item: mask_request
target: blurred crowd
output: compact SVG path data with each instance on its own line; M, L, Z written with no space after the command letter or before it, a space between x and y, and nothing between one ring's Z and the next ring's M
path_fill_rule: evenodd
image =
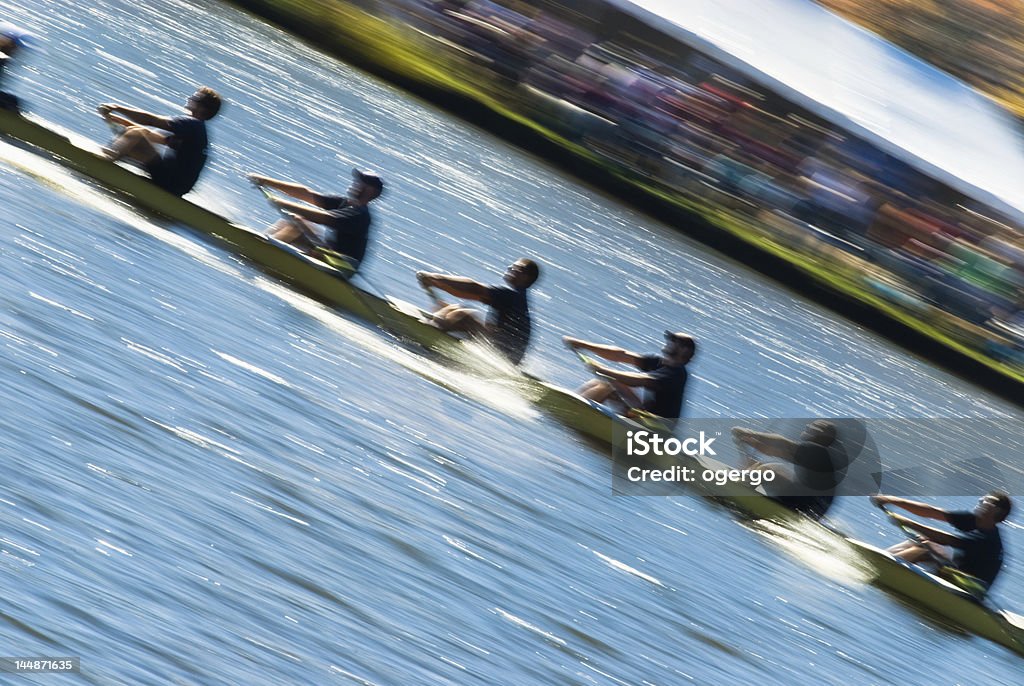
M1024 367L1024 234L1008 218L930 178L905 163L762 88L740 72L681 45L670 54L635 41L601 39L585 21L571 21L554 0L545 3L502 0L384 0L389 10L448 50L460 55L504 93L514 93L516 108L625 175L656 190L683 197L745 231L756 232L835 279L854 284L864 297L881 299L976 350L1008 363Z

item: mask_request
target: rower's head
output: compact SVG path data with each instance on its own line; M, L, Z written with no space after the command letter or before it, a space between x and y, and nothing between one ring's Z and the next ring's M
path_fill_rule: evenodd
M523 289L528 288L533 285L539 277L539 266L533 259L522 258L507 267L504 277L505 282L514 288Z
M34 35L8 22L0 22L0 52L12 57L19 49L25 47L31 47L37 40Z
M354 168L352 171L353 182L348 191L349 198L356 203L365 205L378 197L382 194L384 187L384 183L380 176L375 173Z
M686 364L691 360L696 351L696 342L690 335L680 332L665 331L666 342L661 352L663 360L668 366L677 366Z
M1012 504L1009 495L1005 492L996 490L988 493L980 499L974 511L975 516L982 519L990 518L993 524L1005 520L1009 515L1012 509Z
M808 442L827 447L836 441L837 433L836 428L833 423L823 420L815 420L806 426L800 437L802 441Z
M196 92L189 97L186 104L186 109L195 117L202 120L208 120L217 115L220 110L222 102L220 95L211 88L203 86L197 89Z

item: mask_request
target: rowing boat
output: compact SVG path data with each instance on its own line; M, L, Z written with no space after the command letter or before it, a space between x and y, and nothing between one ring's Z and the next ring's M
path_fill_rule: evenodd
M464 342L432 326L426 313L415 305L393 298L379 296L357 287L331 266L307 256L191 202L162 191L140 175L97 154L97 148L84 141L76 141L38 120L0 110L0 130L10 138L28 145L109 188L130 197L135 204L215 238L232 251L328 305L344 310L393 334L458 360L465 355ZM887 553L857 540L841 538L864 561L877 585L900 594L946 618L962 628L996 642L1024 656L1024 618L988 607L944 580L899 561ZM531 401L562 423L606 446L613 446L630 430L646 428L574 393L527 374L514 377ZM727 494L714 493L716 499L752 518L785 523L806 519L749 487L738 485ZM689 465L698 469L728 469L728 465L703 457L686 458ZM821 526L822 535L836 536L834 532Z
M978 601L969 593L941 578L926 572L919 567L899 561L886 551L853 539L846 539L874 576L873 583L910 600L920 606L927 608L951 621L964 630L1003 645L1024 656L1024 616L992 608L986 604Z

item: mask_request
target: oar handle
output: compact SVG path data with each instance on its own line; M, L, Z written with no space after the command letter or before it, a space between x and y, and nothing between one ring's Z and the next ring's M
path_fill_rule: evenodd
M878 501L877 496L870 496L871 503L886 515L887 519L906 532L909 530L899 521L898 516L887 508L887 503Z
M614 378L595 369L597 362L594 358L582 352L578 349L570 346L573 351L588 368L594 376L609 382L615 382ZM636 410L639 412L645 412L642 410Z
M906 531L906 527L899 521L899 517L900 516L888 509L888 503L880 501L877 496L873 495L869 497L871 503L885 514L889 520L902 528Z
M275 200L275 196L261 183L255 180L250 180L253 186L269 201L276 206Z
M435 303L440 304L445 303L441 297L433 286L427 286L423 288L427 294Z
M571 345L569 346L573 353L577 355L581 362L593 371L592 367L595 362L593 358L585 354L574 346ZM595 375L600 376L606 376L601 374L594 371Z
M421 278L421 275L427 273L426 272L417 272L417 281L426 294L438 305L445 305L445 302L438 293L434 286L425 284Z
M925 541L923 534L908 526L901 521L902 517L892 512L886 507L887 503L879 502L875 496L871 496L871 502L877 507L886 515L888 520L903 531L908 537L919 542ZM929 552L934 555L929 547Z
M298 218L295 214L277 204L277 197L259 181L250 178L252 184L284 218L290 221L294 221ZM328 249L322 249L327 252L333 252ZM341 253L335 253L337 256Z

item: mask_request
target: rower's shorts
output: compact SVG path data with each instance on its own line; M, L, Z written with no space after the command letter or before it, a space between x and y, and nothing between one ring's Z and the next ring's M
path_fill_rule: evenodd
M955 551L951 546L947 546L934 543L929 543L927 546L936 557L940 557L945 560L945 564L951 565L955 555Z
M157 157L146 165L145 169L154 184L162 189L180 197L187 191L181 191L182 184L180 178L176 157L173 151L167 151L162 155Z

